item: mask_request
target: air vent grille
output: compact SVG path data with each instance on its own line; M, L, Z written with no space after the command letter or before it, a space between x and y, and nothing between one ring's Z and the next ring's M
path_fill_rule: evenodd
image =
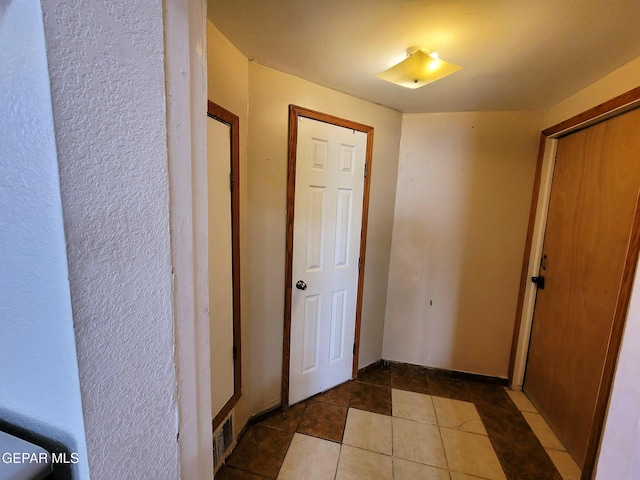
M213 449L214 471L217 471L228 455L234 443L233 426L233 414L231 414L222 425L214 434L213 439Z

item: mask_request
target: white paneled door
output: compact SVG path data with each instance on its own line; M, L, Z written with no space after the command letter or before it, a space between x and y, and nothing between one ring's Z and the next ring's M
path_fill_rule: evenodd
M367 137L366 133L303 117L298 117L296 157L292 271L290 365L289 404L293 404L341 383L351 378L352 370L360 250Z

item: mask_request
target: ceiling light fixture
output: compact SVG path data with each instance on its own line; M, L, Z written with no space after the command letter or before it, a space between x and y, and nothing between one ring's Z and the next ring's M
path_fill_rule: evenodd
M425 49L420 47L412 47L407 50L407 58L394 66L376 75L382 79L406 88L416 89L440 79L457 71L463 67L449 63L439 58L437 53Z

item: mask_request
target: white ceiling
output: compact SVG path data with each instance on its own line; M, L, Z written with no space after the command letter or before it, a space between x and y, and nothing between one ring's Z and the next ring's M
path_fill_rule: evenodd
M640 55L640 0L208 0L208 17L227 38L250 60L369 101L407 112L544 110ZM450 76L416 90L409 90L378 79L376 75L404 58L406 49L415 45L425 46L439 53L440 57L464 68Z

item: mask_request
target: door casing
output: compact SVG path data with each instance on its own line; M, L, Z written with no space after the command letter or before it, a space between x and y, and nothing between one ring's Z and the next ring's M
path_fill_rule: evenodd
M281 389L281 408L287 408L289 404L291 317L293 246L295 191L295 179L296 171L298 122L299 116L362 132L367 133L367 141L365 163L365 171L360 246L360 258L361 262L358 277L352 374L352 378L357 377L361 324L362 299L366 258L366 244L370 188L371 170L374 134L374 128L369 126L295 105L289 105L288 167L287 174L287 205L286 228L285 283L285 294L283 340L282 384Z
M241 311L240 280L240 206L239 173L240 163L239 154L240 150L239 143L239 117L215 103L208 101L207 115L212 118L230 126L231 176L230 180L231 196L232 271L233 293L233 338L234 360L234 393L220 411L215 416L212 422L214 432L238 401L241 396Z
M535 301L536 287L529 279L538 274L542 251L556 150L558 138L625 112L640 106L640 86L560 123L546 129L541 133L527 236L525 246L509 368L509 382L512 388L520 389L523 383L529 344ZM636 203L635 213L629 247L627 252L619 294L600 387L589 437L581 479L587 480L591 479L597 457L623 333L640 249L640 203Z

